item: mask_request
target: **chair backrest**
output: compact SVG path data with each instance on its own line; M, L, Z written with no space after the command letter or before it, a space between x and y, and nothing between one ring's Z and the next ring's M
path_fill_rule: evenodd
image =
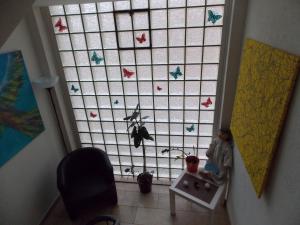
M96 148L89 147L85 148L81 148L73 151L65 156L64 158L60 163L58 167L58 176L64 176L65 180L64 182L68 184L81 180L86 177L100 177L108 171L111 167L107 154L103 151Z

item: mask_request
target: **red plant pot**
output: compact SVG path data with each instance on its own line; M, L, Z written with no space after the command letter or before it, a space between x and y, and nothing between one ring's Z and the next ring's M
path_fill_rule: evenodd
M191 173L196 173L198 169L199 162L199 158L196 156L188 156L186 157L187 171Z

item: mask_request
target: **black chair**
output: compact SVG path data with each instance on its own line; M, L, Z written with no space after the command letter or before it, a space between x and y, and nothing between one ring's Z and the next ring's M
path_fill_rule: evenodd
M75 219L82 209L96 205L101 206L113 205L117 203L117 194L113 172L113 168L106 153L100 149L88 147L89 148L81 148L73 151L65 156L58 166L57 173L57 184L67 211L71 219Z

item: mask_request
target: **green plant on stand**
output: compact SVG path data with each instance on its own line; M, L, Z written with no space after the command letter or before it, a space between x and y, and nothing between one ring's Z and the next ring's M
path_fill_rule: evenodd
M145 126L144 127L145 123L146 122L142 121L150 117L148 116L141 117L140 112L140 107L138 103L132 115L124 118L125 121L130 121L131 123L128 128L128 132L131 128L132 129L131 134L131 138L135 139L134 140L134 144L135 148L138 148L142 143L143 157L143 172L138 175L137 177L137 181L139 185L140 191L140 192L144 193L148 193L151 192L152 186L153 172L155 171L148 172L146 169L146 156L145 152L146 152L144 141L145 139L154 141L154 138L150 136ZM134 171L134 166L129 167L131 168L127 168L126 167L125 172L131 172L134 176L135 170Z
M196 153L195 148L193 145L193 155L190 154L192 153L186 153L184 150L177 147L175 147L167 148L161 151L162 154L173 151L177 151L181 152L181 155L177 155L175 160L178 159L185 159L187 167L187 171L191 173L195 173L198 171L199 161L200 161Z

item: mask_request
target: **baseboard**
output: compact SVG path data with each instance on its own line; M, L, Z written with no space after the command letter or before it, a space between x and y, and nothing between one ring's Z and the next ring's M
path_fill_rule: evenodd
M37 224L40 225L41 225L47 217L49 213L54 206L58 201L60 197L60 194L58 194L54 200L52 202L48 208L43 215L39 223Z
M117 183L128 183L137 184L137 177L135 176L134 178L130 177L125 177L127 178L118 175L114 175L115 181ZM170 180L168 179L161 179L159 180L153 179L152 184L157 185L163 185L170 186L171 184Z

